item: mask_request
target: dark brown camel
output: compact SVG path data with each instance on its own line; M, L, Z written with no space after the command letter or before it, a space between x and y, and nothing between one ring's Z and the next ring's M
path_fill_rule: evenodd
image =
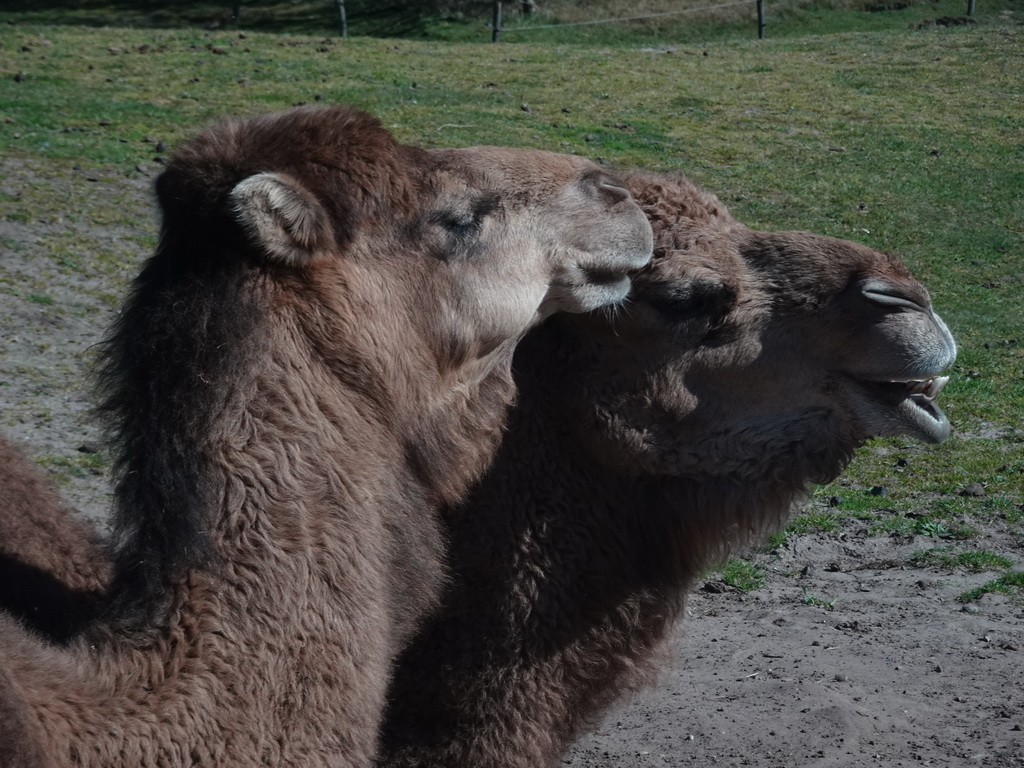
M894 257L855 244L805 233L755 233L734 220L719 201L682 178L635 173L626 180L655 229L656 259L636 277L629 311L554 318L525 339L514 358L520 397L496 460L467 503L452 508L447 516L451 581L443 605L402 656L392 683L379 767L539 768L558 765L568 745L624 693L648 681L695 579L734 549L779 525L810 484L832 479L846 466L855 448L874 435L906 435L931 442L945 440L950 424L933 402L956 348L924 289Z
M0 608L17 616L46 637L59 642L65 641L94 616L102 603L102 594L111 577L110 556L100 535L87 523L75 517L35 464L31 463L9 442L0 435L0 586Z
M509 367L515 344L527 329L557 310L587 310L624 297L628 272L650 257L650 226L621 184L582 158L495 148L429 151L397 144L376 119L350 108L306 109L218 126L180 148L156 184L164 221L159 246L140 274L105 347L102 377L117 466L112 582L98 618L60 648L44 642L9 616L0 617L0 766L366 766L373 758L391 661L440 593L442 546L435 511L440 503L454 503L489 460L514 390Z

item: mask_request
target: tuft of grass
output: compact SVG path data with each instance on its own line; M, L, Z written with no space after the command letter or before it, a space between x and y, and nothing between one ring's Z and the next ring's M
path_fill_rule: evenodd
M929 516L922 516L906 517L899 515L894 515L879 518L869 526L869 534L874 535L886 535L891 534L927 536L936 539L952 539L961 540L973 538L977 535L977 530L972 526L965 524L946 521Z
M19 240L6 236L0 236L0 249L1 249L13 252L17 251L21 251L25 249L25 245ZM0 195L0 200L2 200L4 196Z
M775 532L769 535L767 543L768 549L776 549L785 545L790 536L821 532L832 532L840 530L842 523L842 517L834 513L822 512L808 512L795 517L782 531Z
M910 564L917 567L933 567L951 570L963 570L975 573L986 571L1000 571L1009 569L1013 565L1013 561L1002 555L984 550L956 551L949 547L937 547L927 550L919 550L910 556Z
M801 598L801 602L806 605L811 605L820 607L826 610L831 611L835 609L837 602L837 598L830 598L805 591Z
M755 590L763 586L765 577L763 572L747 560L739 559L730 559L722 568L720 572L720 578L722 582L744 593Z
M800 534L820 532L833 532L840 529L842 520L840 516L832 513L818 512L812 512L798 516L787 526L786 531L792 534Z
M104 454L99 453L81 453L70 457L58 456L48 456L42 457L37 461L43 466L49 468L60 477L84 477L88 475L104 474L108 468L108 463Z
M1024 572L1011 572L976 588L967 591L958 596L957 600L964 603L974 602L987 593L1000 593L1015 597L1024 596Z

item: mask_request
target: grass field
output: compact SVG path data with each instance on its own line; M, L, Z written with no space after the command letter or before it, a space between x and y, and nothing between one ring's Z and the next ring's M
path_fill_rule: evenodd
M738 219L759 228L812 230L897 252L926 284L962 349L943 403L955 426L952 439L935 449L887 439L865 447L843 479L817 492L830 514L860 517L882 534L902 527L969 542L972 519L1000 520L1024 536L1024 39L1024 10L981 6L977 25L909 27L904 21L886 30L667 45L500 44L287 35L222 29L98 27L24 23L25 18L54 22L61 14L42 5L39 11L1 14L0 41L0 154L24 168L30 180L0 185L1 217L17 222L45 224L51 231L51 257L63 266L121 279L153 243L154 226L133 204L117 205L118 184L158 172L160 158L184 137L221 115L263 111L303 103L346 101L378 113L402 140L428 145L508 144L583 154L614 167L680 169L722 197ZM63 223L78 220L131 228L138 236L117 248L71 242L57 235ZM0 264L0 289L53 305L44 287L27 288L5 279ZM90 173L113 191L99 199L89 195ZM958 495L971 482L983 485L983 496ZM66 179L86 177L70 190ZM19 244L0 241L0 251Z

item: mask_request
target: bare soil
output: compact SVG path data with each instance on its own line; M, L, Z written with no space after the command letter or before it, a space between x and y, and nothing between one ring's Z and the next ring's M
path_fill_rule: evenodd
M851 519L840 532L792 537L782 549L755 557L768 576L764 587L745 595L712 581L693 594L687 618L673 647L674 662L657 685L613 712L566 757L565 764L582 768L645 766L757 766L767 768L834 766L961 766L1024 767L1024 605L991 593L966 607L956 596L995 577L995 573L955 574L907 566L910 553L936 545L929 537L871 537L861 523ZM19 160L0 160L0 191L13 196L36 194L40 184L60 190L68 215L29 221L0 217L0 427L46 467L79 513L105 527L109 498L107 470L98 430L89 416L88 364L130 276L147 253L137 245L154 235L146 169L123 176L100 176L78 168L57 179ZM981 525L976 546L1024 562L1022 539L996 524ZM125 207L124 224L95 225L73 213L108 204Z
M993 574L955 575L905 566L912 552L936 544L926 537L870 537L852 527L844 532L793 537L783 550L756 558L769 575L764 587L748 594L705 591L720 588L711 582L695 594L674 649L675 665L664 673L660 684L608 716L599 728L576 747L566 764L583 768L611 766L757 766L764 768L836 766L987 766L1007 768L1024 766L1024 607L1001 594L988 594L968 606L956 601L958 595L993 578ZM1021 561L1021 542L1010 535L984 532L978 545Z

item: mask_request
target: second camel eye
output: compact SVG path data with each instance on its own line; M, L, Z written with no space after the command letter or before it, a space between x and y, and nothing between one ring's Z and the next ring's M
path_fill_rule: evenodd
M458 237L463 237L468 236L474 233L479 229L481 222L481 217L474 212L466 212L459 214L451 214L443 216L440 222L442 226L454 235Z

